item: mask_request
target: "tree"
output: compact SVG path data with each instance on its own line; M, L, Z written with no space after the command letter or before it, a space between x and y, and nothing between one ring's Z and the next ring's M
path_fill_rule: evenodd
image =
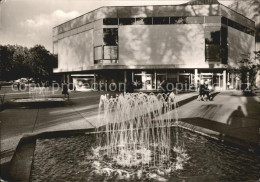
M236 74L240 79L242 83L242 85L241 89L250 89L250 90L254 87L256 87L256 78L258 71L260 67L259 61L260 57L260 51L256 52L255 50L254 55L255 53L255 58L253 59L254 60L250 59L250 54L248 57L241 60L238 68L234 68L230 69L231 73ZM248 84L250 85L247 85Z
M53 69L57 64L57 55L52 54L41 45L37 45L29 49L26 47L15 45L0 46L0 80L12 80L17 79L23 77L29 77L38 78L41 80L50 80L53 75Z
M9 46L4 46L0 45L0 80L4 80L8 79L9 74L12 68L12 60L13 54L15 50L12 46L8 45Z

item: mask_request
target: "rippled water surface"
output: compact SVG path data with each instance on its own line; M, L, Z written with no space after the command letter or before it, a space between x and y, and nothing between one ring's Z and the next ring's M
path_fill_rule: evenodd
M141 171L138 167L126 168L106 163L106 156L96 159L92 149L95 145L95 135L79 135L66 138L40 139L37 141L31 175L31 181L258 181L260 177L260 159L259 155L234 147L229 146L193 132L178 128L172 128L172 147L176 142L176 138L175 133L178 131L182 145L186 151L188 160L183 164L183 168L177 169L166 174L159 171L156 168L146 167ZM97 167L104 165L103 169L103 173L96 173Z

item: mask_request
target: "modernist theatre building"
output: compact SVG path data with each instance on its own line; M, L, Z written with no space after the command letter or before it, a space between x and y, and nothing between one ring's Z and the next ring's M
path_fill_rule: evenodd
M60 74L65 82L74 82L79 89L83 83L126 83L139 82L137 89L144 90L158 90L163 79L173 83L185 83L188 85L197 85L200 80L205 80L216 88L225 90L228 81L232 87L236 87L239 81L238 77L229 71L233 68L238 68L242 60L252 56L255 49L255 23L244 16L213 0L200 0L179 5L133 6L128 6L102 7L71 20L53 28L53 47L54 53L58 54L58 68L54 68L54 73Z

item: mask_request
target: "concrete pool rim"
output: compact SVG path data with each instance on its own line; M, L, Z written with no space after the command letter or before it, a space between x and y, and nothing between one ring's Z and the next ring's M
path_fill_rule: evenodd
M31 169L33 161L34 152L36 145L36 140L39 139L56 138L73 136L80 135L88 134L92 134L97 130L94 128L87 129L69 130L53 131L49 131L30 134L25 134L20 140L15 150L11 160L8 164L5 164L7 169L6 168L7 173L5 177L7 181L21 181L28 182L30 181ZM178 121L178 125L174 124L173 123L172 127L180 127L199 134L221 142L231 146L233 146L256 153L260 151L260 146L253 143L229 136L224 135L219 132L193 125L180 121Z

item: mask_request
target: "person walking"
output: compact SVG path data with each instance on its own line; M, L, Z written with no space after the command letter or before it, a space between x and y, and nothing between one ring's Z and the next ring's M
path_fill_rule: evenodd
M231 89L230 88L230 82L228 80L227 85L227 90Z
M200 100L204 100L205 91L205 87L203 79L200 83L199 88L199 95L197 100L202 101Z
M62 93L64 96L65 98L67 96L69 100L68 86L66 82L64 84L63 82L62 89Z
M209 84L205 83L204 88L204 94L203 98L206 94L208 100L211 100L210 93L209 95L210 91L208 87L208 85Z

